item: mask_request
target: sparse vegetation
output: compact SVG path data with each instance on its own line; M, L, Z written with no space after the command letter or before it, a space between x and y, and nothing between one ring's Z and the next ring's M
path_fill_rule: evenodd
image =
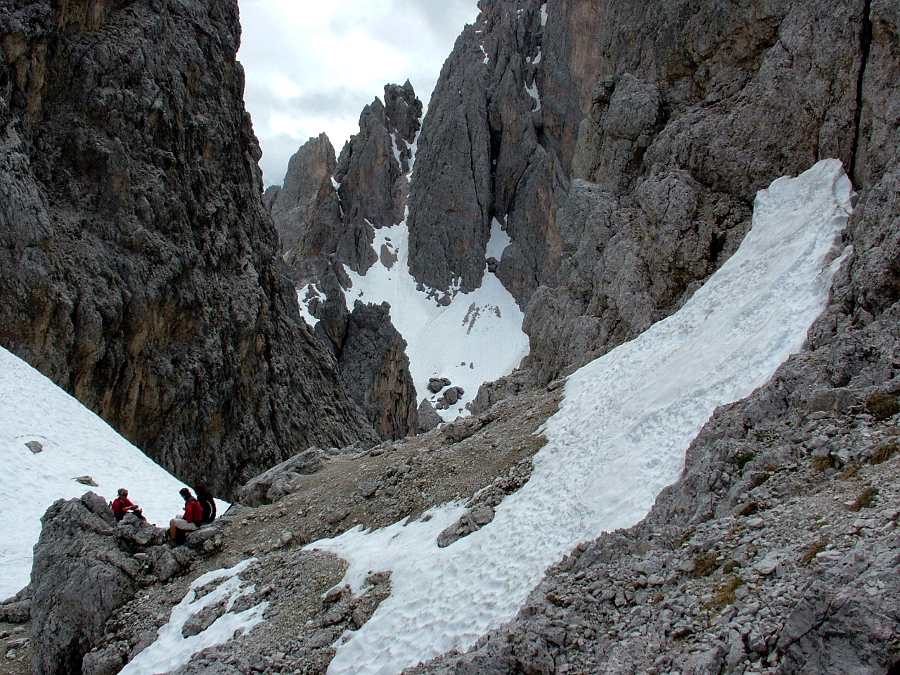
M809 545L806 549L805 549L800 558L800 564L805 566L810 564L817 555L824 550L827 545L827 540L821 539Z
M740 567L740 563L734 560L732 560L725 564L722 569L724 574L730 574L736 568Z
M868 508L872 506L879 492L878 489L872 486L868 486L863 489L849 508L852 511L859 511L864 508Z
M680 548L688 542L694 534L694 530L691 528L687 528L683 533L681 537L677 543L675 548Z
M694 559L693 575L697 578L705 577L711 575L717 568L716 561L717 555L713 552L697 554Z
M899 397L877 390L867 397L865 404L866 410L874 416L878 420L885 420L894 415L900 412L900 402Z
M720 610L735 602L736 599L735 590L746 583L739 576L731 574L720 585L716 586L713 590L712 598L702 607L705 610Z
M813 469L821 472L834 467L834 463L830 454L823 456L814 456L812 459L812 465Z
M856 476L860 469L860 465L849 465L846 469L837 476L838 479L845 481L850 479Z
M870 460L872 464L879 464L889 460L895 455L900 447L897 443L888 443L877 446L874 451Z
M746 452L742 454L738 457L737 462L738 469L742 472L745 466L756 458L756 453L751 451L752 452Z

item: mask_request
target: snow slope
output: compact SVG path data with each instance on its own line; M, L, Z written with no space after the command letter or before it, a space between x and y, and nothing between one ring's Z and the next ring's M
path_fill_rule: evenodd
M160 467L88 409L22 360L0 347L0 464L4 468L0 473L0 600L16 593L30 582L32 550L40 535L40 517L56 499L78 497L90 490L102 495L109 501L114 500L118 487L128 487L131 500L140 505L148 521L168 527L169 520L183 511L183 501L177 491L184 485ZM90 475L98 487L86 486L72 479ZM36 440L44 450L34 453L26 444Z
M356 300L373 304L389 303L392 323L407 342L411 374L419 399L426 397L435 402L441 394L432 395L427 388L430 377L446 377L452 385L462 387L465 393L453 407L437 412L447 421L466 413L465 404L473 400L482 382L495 380L511 372L529 351L528 337L522 331L523 314L512 297L495 276L486 270L481 287L472 293L456 293L448 307L440 306L424 292L417 290L417 283L408 271L408 231L405 221L392 227L375 230L374 249L380 259L363 276L346 268L353 285L345 294L348 309L352 309ZM486 257L498 257L509 240L498 221L494 220ZM394 256L397 260L388 267L381 262ZM393 255L381 256L382 249Z
M328 673L389 674L452 649L466 650L483 634L512 618L547 566L565 555L577 543L614 529L632 526L647 514L661 488L679 479L686 449L717 406L745 397L768 380L783 361L802 347L809 326L825 307L833 274L840 264L840 237L850 213L852 188L838 161L826 159L796 179L781 178L756 196L752 229L737 252L677 314L654 325L641 336L580 369L567 380L562 408L546 424L547 445L536 455L532 480L498 507L493 523L444 549L437 548L435 535L458 518L460 507L452 504L432 511L429 519L366 534L357 529L309 546L332 551L351 562L345 581L357 585L368 570L392 570L392 593L359 631L347 634L348 642L340 643Z

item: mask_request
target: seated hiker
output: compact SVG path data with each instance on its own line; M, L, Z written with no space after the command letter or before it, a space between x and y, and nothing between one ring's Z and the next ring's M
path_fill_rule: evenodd
M216 506L213 495L209 491L203 483L197 483L195 487L196 496L201 505L202 511L202 524L208 524L213 522L216 517Z
M118 488L118 496L112 503L112 509L117 521L120 521L128 512L132 512L137 516L142 517L142 513L140 507L131 502L128 498L128 490L124 488Z
M185 542L186 533L197 529L202 522L202 508L200 502L193 496L188 488L183 488L179 491L185 502L185 509L183 515L170 521L170 543L174 546Z

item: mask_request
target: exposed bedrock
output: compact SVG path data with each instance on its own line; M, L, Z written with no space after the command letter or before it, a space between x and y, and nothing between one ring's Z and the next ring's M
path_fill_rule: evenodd
M0 157L0 289L0 344L27 360L113 425L123 435L185 481L205 480L223 495L263 469L311 445L344 445L376 438L359 409L342 393L335 362L301 323L292 292L278 268L276 232L260 198L259 149L242 102L243 72L235 57L239 39L237 3L142 1L129 3L16 2L0 8L0 115L4 151Z
M875 1L871 7L871 42L857 38L868 35L865 21L856 21L857 40L844 43L845 56L867 54L861 74L859 124L835 140L841 148L848 139L857 154L843 157L861 193L845 239L854 247L834 281L830 305L810 330L806 350L788 360L770 381L744 400L718 409L688 450L685 469L679 481L662 492L648 517L635 527L582 544L550 571L515 620L481 640L468 654L448 656L414 670L418 673L615 672L817 673L854 672L879 674L896 671L897 613L900 591L897 581L896 478L896 404L882 412L871 402L900 395L900 198L896 189L900 178L896 107L883 83L900 75L898 13ZM823 12L818 22L794 24L801 33L812 34L828 25ZM575 180L570 210L579 191L603 190ZM762 119L760 130L781 128Z
M346 391L362 408L377 432L385 439L398 439L418 433L418 420L415 389L409 371L409 360L405 352L407 343L390 321L389 305L364 304L357 301L349 317L345 338L338 354L338 370Z

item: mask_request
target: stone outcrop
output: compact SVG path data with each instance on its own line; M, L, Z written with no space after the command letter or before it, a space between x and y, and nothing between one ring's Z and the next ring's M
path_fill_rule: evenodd
M512 240L498 269L498 276L523 305L540 282L558 264L561 249L555 226L555 214L569 186L556 154L542 143L542 113L539 93L542 34L540 3L536 1L521 3L504 2L484 3L478 22L464 30L443 69L423 125L410 199L410 272L439 298L457 288L465 293L480 286L492 219L499 218Z
M376 305L357 302L349 318L346 336L338 356L338 370L346 392L362 407L377 432L385 439L392 438L397 439L417 433L418 425L415 389L409 371L409 360L405 352L406 342L390 321L388 304Z
M410 83L401 86L389 84L384 87L384 102L378 99L364 108L360 116L359 131L344 147L336 161L333 148L324 134L302 146L290 161L283 187L270 192L268 199L277 228L282 235L283 254L299 284L319 281L328 274L330 266L343 265L363 274L379 257L372 247L373 229L394 225L404 219L414 147L419 132L422 107Z
M0 116L4 151L0 160L0 289L0 343L53 379L166 468L188 482L203 479L222 495L263 469L312 444L339 445L375 440L363 415L342 392L334 361L302 325L293 295L279 269L276 232L260 198L259 148L242 102L243 72L235 57L239 39L237 3L143 1L126 4L104 1L92 3L17 2L0 8Z
M80 499L56 502L42 518L43 527L40 540L35 547L32 577L31 633L34 652L32 672L39 674L73 673L81 672L82 659L104 634L104 624L113 613L133 597L139 587L140 564L121 550L115 540L116 522L111 509L103 498L89 492Z
M268 201L279 237L281 254L290 251L303 239L305 251L315 250L316 246L315 237L310 236L310 226L315 222L317 233L333 223L321 223L322 218L327 214L333 214L337 205L332 182L336 166L335 151L325 133L316 138L312 138L291 157L283 186L266 190L264 202Z
M362 409L382 439L397 438L417 432L415 397L403 340L394 328L385 308L358 305L351 312L346 305L343 291L351 285L343 266L364 274L380 255L372 247L375 228L392 226L404 220L415 146L423 109L409 81L402 85L386 85L383 102L378 99L364 109L360 117L360 130L345 146L338 161L325 135L310 140L291 159L283 188L269 192L268 201L285 249L284 257L299 290L324 294L324 300L309 307L318 321L314 332L334 351L343 388Z

